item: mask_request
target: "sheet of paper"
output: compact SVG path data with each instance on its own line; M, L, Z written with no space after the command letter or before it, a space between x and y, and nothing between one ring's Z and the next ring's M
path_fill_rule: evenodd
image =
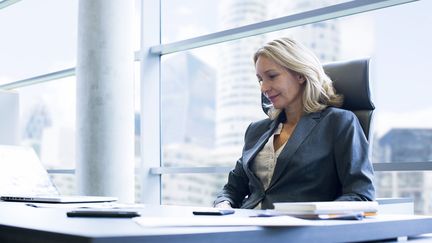
M275 226L311 226L326 225L336 223L336 221L324 223L323 221L305 220L289 216L265 217L240 217L218 216L205 216L183 217L149 217L144 216L133 218L135 222L144 227L176 227L201 226L205 227L216 226Z
M29 206L37 208L88 208L101 209L105 208L110 209L135 209L146 208L146 205L142 204L126 204L107 202L105 203L26 203L27 206Z

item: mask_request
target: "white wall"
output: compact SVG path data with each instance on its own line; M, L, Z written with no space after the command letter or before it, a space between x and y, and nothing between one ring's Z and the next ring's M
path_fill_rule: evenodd
M19 145L19 95L17 92L0 90L0 144L9 145Z

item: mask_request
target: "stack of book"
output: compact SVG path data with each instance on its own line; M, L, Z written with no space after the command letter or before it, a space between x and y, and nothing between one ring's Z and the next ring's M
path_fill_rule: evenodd
M366 216L372 216L377 214L378 208L378 203L374 201L331 201L329 202L288 202L274 203L274 210L283 214L289 215L301 218L314 219L361 219Z

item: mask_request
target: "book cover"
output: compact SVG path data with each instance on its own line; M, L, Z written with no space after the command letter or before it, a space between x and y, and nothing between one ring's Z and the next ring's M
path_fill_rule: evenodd
M288 202L274 203L274 210L279 211L288 212L294 214L332 214L352 212L376 213L378 209L378 203L374 201L331 201L329 202Z

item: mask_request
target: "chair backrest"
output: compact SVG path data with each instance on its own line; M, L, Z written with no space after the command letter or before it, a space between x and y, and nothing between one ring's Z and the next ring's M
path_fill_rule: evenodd
M344 101L341 108L352 111L357 117L362 127L364 133L367 139L370 139L372 115L375 107L371 99L369 80L369 59L361 59L352 61L328 63L323 66L325 72L332 80L337 93L343 95ZM266 114L271 106L271 103L262 93L261 97L262 107Z
M351 61L328 63L323 66L326 73L332 80L337 93L343 95L344 101L341 108L352 111L357 117L363 129L365 135L368 140L370 139L371 129L370 130L373 114L375 107L371 99L369 79L369 59L360 59Z

